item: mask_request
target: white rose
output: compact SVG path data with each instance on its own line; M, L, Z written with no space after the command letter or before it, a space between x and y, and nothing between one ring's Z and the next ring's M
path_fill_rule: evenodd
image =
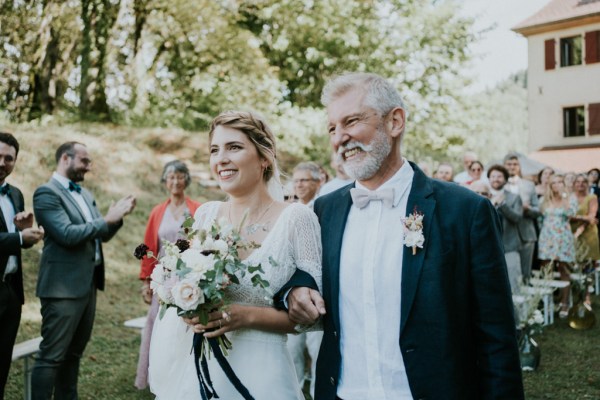
M164 255L167 256L176 257L179 253L180 252L178 247L173 243L167 241L163 241L163 243Z
M162 284L165 280L167 274L165 270L161 264L156 264L150 276L151 280L151 288L153 283L158 284Z
M164 255L160 260L160 262L166 270L170 271L174 271L176 269L178 258L178 256L174 255Z
M173 288L178 281L177 276L170 276L165 279L161 284L152 282L151 287L153 291L163 303L169 304L173 304L174 300L171 292Z
M171 291L175 305L185 311L190 311L195 310L198 306L204 302L204 297L203 293L198 286L196 280L184 279L176 284Z
M202 245L199 239L195 237L191 240L190 247L192 249L200 250L202 249Z
M212 250L217 251L223 254L227 252L228 248L227 244L224 240L220 239L219 240L215 240L211 238L207 238L203 244L202 246L202 250L208 251Z
M194 272L204 275L204 273L213 268L215 261L213 254L206 256L196 249L188 249L181 254L181 258L185 265L189 268Z

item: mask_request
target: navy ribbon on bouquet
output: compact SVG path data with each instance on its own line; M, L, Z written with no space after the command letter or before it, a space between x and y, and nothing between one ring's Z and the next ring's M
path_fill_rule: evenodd
M207 340L212 352L226 376L235 388L245 400L255 400L248 390L241 382L231 367L221 350L217 338L206 338L201 334L195 332L193 340L193 346L196 371L199 381L202 400L209 400L213 398L219 399L219 397L214 388L210 376L206 356L202 351L204 340Z

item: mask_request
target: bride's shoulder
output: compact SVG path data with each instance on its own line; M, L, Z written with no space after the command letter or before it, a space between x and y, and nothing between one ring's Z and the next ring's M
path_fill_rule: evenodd
M203 203L195 212L195 217L198 216L205 215L213 212L217 210L222 203L221 201L211 201Z
M289 222L308 221L317 221L317 218L312 208L307 206L300 203L291 203L284 206L281 216L286 218Z

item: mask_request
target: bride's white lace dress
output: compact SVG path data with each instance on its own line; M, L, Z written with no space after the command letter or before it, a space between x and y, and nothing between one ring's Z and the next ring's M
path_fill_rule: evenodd
M233 347L229 352L227 359L238 378L256 400L270 400L304 399L297 381L295 369L286 346L287 335L248 329L243 329L226 333ZM246 261L251 264L261 263L265 272L263 276L270 282L270 292L275 293L286 283L297 268L309 272L320 286L321 280L321 249L320 230L317 219L312 210L305 206L293 203L284 209L261 245L247 257ZM201 399L193 356L191 352L193 333L176 313L175 308L169 308L162 319L156 318L150 350L149 384L152 392L161 400L190 400ZM240 280L240 285L233 285L228 288L228 299L233 303L247 305L271 307L271 298L263 289L253 286L248 277ZM242 398L225 375L215 359L211 357L208 361L213 387L221 399L232 400ZM195 220L205 228L209 227L217 215L221 202L208 202L196 211ZM277 262L276 267L269 264L269 256Z

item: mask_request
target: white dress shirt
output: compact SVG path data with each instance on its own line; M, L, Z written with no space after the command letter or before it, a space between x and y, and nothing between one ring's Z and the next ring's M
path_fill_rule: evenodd
M91 222L94 219L91 211L88 205L80 192L74 191L69 190L69 179L55 172L53 174L53 178L57 181L66 189L76 202L83 214L87 222ZM95 257L96 265L100 264L101 260L99 239L95 239L96 248Z
M16 233L16 228L14 223L15 211L14 205L7 195L0 194L0 208L1 210L8 229L8 233ZM8 260L3 278L7 275L16 272L18 265L17 255L8 256ZM22 246L22 238L20 232L19 232L21 244ZM5 186L7 184L4 183L1 187Z
M336 395L345 400L395 400L412 399L399 344L400 330L402 261L404 248L402 220L406 215L406 209L414 172L409 163L404 159L402 168L377 190L394 188L394 200L392 208L385 207L380 200L371 201L365 208L351 207L345 229L341 251L340 266L340 346L342 357L341 375ZM357 181L356 188L367 189Z
M509 178L509 179L506 185L505 184L505 189L506 189L510 192L517 195L521 195L520 194L519 182L521 178L519 176L515 175L515 176Z

